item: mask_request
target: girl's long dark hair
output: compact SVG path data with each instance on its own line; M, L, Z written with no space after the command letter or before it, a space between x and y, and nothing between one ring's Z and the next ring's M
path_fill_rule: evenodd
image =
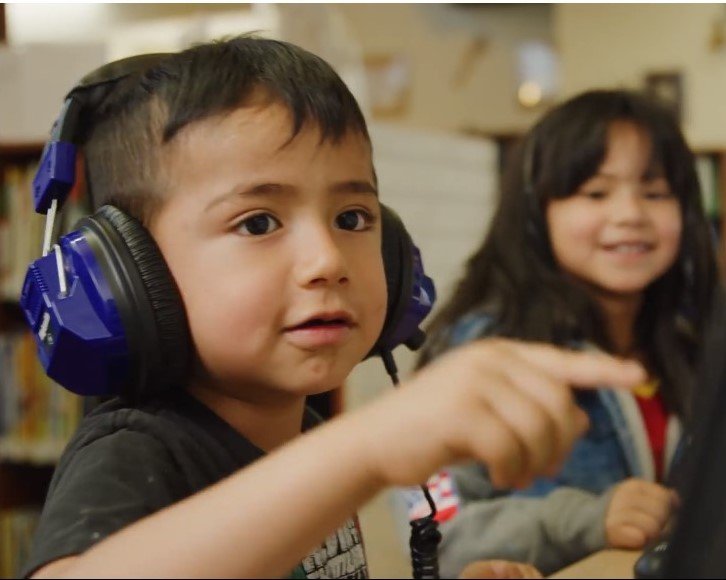
M652 150L651 166L661 169L680 205L683 225L679 254L671 268L647 288L635 329L637 345L646 355L648 363L661 379L665 405L683 417L686 413L704 326L718 276L711 230L703 211L694 157L670 112L637 93L620 90L610 91L600 90L583 93L550 111L528 134L513 154L503 177L500 202L489 231L479 249L468 259L464 275L429 327L429 341L418 362L421 367L446 344L451 325L466 314L478 311L494 316L496 335L519 339L542 341L564 346L580 340L593 342L608 352L613 352L599 309L585 291L561 274L553 257L544 212L548 199L569 197L596 172L606 157L608 130L614 121L629 121L650 135Z

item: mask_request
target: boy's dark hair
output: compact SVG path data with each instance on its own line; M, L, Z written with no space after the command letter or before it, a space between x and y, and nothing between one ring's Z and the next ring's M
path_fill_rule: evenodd
M641 95L623 90L586 92L549 111L529 133L513 154L503 179L500 203L486 238L467 262L465 274L451 297L430 324L431 340L418 362L424 365L446 341L449 327L463 315L475 311L494 315L496 334L512 338L543 341L566 346L586 339L613 353L599 310L585 292L562 276L553 257L544 212L548 199L569 197L594 174L606 157L609 127L615 121L629 121L646 132L652 141L651 169L664 175L680 204L683 226L679 256L671 268L647 289L636 327L636 346L646 353L648 363L661 379L666 406L683 416L688 406L688 397L707 313L717 278L711 229L703 212L694 158L670 112Z
M145 70L89 91L81 118L82 131L77 140L83 146L87 184L95 208L110 202L147 224L162 198L165 182L169 179L163 159L163 149L186 125L217 115L223 115L249 103L280 102L290 110L293 122L292 138L310 121L320 128L322 140L340 140L349 130L368 136L366 123L354 97L330 65L315 55L289 43L246 35L233 38L196 46L178 53L159 56L157 63Z

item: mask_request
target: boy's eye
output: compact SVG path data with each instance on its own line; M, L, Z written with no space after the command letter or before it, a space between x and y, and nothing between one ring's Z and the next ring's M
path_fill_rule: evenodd
M335 220L336 226L343 230L358 231L362 231L368 229L372 224L374 220L372 215L366 211L361 209L356 209L343 212L337 216Z
M237 232L246 235L258 236L270 233L282 226L279 221L271 215L266 213L260 213L247 218L239 222L236 228Z

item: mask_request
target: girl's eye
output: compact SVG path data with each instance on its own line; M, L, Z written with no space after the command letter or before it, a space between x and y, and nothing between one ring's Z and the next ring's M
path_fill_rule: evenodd
M647 199L653 200L668 199L672 197L672 194L668 191L652 191L644 193L644 197Z
M374 219L372 215L366 211L361 209L356 209L343 212L336 217L335 222L336 226L343 230L356 231L361 231L369 229L374 222Z
M279 221L271 215L267 213L260 213L247 218L238 223L236 227L237 232L244 235L258 236L268 234L278 229L281 225Z
M589 199L596 200L600 200L605 199L606 195L607 195L605 191L597 190L589 190L591 191L586 191L582 194Z

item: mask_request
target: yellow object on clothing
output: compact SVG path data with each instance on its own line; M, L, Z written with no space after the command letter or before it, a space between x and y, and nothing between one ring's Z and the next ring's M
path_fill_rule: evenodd
M655 379L648 381L644 382L636 386L633 390L633 394L638 397L642 398L649 399L655 396L658 391L660 383L659 379Z

